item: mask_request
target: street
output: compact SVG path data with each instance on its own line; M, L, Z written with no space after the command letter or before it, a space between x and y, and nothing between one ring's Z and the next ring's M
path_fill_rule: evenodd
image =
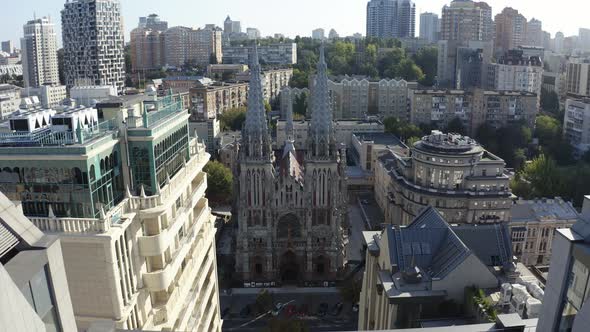
M300 317L296 313L292 318L287 317L286 310L283 309L279 317L286 319L299 319L305 322L311 331L350 331L357 330L358 314L352 311L352 303L344 303L342 311L336 317L330 312L341 299L338 288L274 288L269 290L274 304L292 302L298 313L302 310L307 311L307 315ZM240 332L259 331L266 327L271 315L256 321L244 327L241 326L256 319L255 313L251 313L246 317L240 314L243 308L256 302L256 298L261 289L235 289L231 295L221 294L221 311L227 313L224 317L223 331L235 331ZM326 303L329 309L327 314L322 317L316 316L321 303Z

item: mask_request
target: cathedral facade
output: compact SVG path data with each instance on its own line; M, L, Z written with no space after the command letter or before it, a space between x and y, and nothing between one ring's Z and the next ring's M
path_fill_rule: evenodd
M346 152L344 144L336 142L328 92L327 68L322 47L315 80L318 88L314 92L309 133L305 151L294 148L293 120L292 109L287 112L286 142L277 142L277 150L273 150L272 143L263 102L262 83L256 47L253 49L248 106L241 142L238 147L238 160L234 178L234 210L238 226L236 241L236 272L239 279L258 282L300 283L304 281L323 281L336 279L346 263L345 252L347 220L347 198L345 170L346 164Z

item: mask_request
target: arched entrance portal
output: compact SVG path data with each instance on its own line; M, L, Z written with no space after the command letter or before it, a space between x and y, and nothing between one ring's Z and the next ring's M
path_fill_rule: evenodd
M287 251L281 256L280 265L280 275L282 283L292 284L296 283L299 279L299 265L297 261L297 257L293 251Z

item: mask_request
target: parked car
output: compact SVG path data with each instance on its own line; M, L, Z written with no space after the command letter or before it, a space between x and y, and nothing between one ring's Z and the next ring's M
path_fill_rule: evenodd
M357 303L358 304L354 304L352 307L352 311L354 312L358 312L359 310L359 304Z
M251 309L250 305L246 305L240 312L240 316L241 318L245 318L251 315Z
M330 312L331 315L333 316L337 316L341 313L343 308L343 304L342 302L338 302L333 306L331 311Z
M319 308L318 306L317 316L322 317L326 315L329 309L329 305L328 304L324 302L325 303L320 303Z

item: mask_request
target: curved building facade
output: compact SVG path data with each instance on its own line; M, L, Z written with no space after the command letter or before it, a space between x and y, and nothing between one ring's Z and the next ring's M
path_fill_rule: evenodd
M380 158L379 167L389 175L388 181L376 185L389 185L385 190L388 196L385 204L390 205L384 209L390 223L406 225L427 206L435 206L450 223L495 223L508 221L512 195L509 186L509 178L504 173L505 161L487 151L473 139L455 134L445 134L434 130L431 135L425 136L411 147L409 153L404 155L391 151Z

